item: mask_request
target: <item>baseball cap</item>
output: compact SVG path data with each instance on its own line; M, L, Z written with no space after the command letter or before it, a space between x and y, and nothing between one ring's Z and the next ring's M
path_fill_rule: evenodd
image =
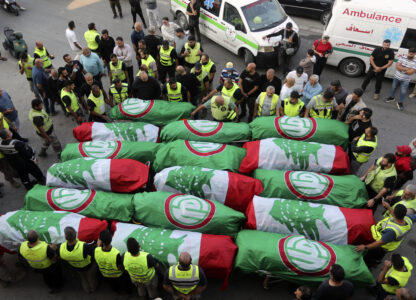
M233 69L233 63L231 62L227 62L225 67L226 67L227 70L229 70Z
M286 28L292 28L293 26L294 25L290 22L289 22L286 24Z
M177 28L176 31L177 33L181 32L179 33L184 33L184 30L181 28Z
M299 74L303 74L304 70L304 68L300 66L299 65L296 69L296 73Z
M197 64L196 62L194 66L195 70L200 71L202 68L202 66L200 62L197 62Z
M410 155L412 152L412 148L411 150L410 146L406 145L396 146L397 152L400 152L406 155Z

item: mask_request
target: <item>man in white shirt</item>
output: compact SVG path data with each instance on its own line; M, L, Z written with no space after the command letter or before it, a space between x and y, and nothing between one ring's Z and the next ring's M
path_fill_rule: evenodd
M76 35L74 31L75 25L74 21L71 20L68 24L68 28L66 30L66 37L71 48L74 51L75 55L75 60L79 60L82 53L82 48L78 43L78 41Z
M172 22L169 22L169 18L167 17L163 17L162 22L161 30L162 36L164 40L168 40L171 44L174 40L176 35L176 29L180 28L179 27L176 23Z
M125 43L124 44L123 38L119 36L119 37L116 38L116 44L117 44L114 48L113 53L117 55L117 58L125 63L130 81L130 82L134 82L133 71L133 63L132 61L134 56L134 52L131 46Z
M290 76L291 77L295 79L295 83L292 89L293 91L297 91L301 96L303 93L303 91L304 87L308 81L308 76L304 71L303 67L300 66L296 68L296 70L289 72L286 78L287 80Z

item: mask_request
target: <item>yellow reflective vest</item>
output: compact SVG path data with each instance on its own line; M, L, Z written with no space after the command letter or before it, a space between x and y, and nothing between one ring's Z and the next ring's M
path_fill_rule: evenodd
M98 114L103 115L105 112L105 103L103 94L101 90L100 91L100 96L96 97L96 95L95 97L92 91L91 92L88 98L88 100L91 100L95 105L94 109L92 110Z
M321 94L320 95L314 96L311 101L315 101L316 104L314 108L310 109L310 116L314 118L316 118L331 119L332 115L333 105L334 99L329 102L324 102Z
M200 62L202 67L202 70L206 72L208 74L210 74L211 69L214 64L214 63L210 58L208 62L206 65L202 64L202 62Z
M122 68L123 62L120 60L118 60L117 64L115 67L111 61L109 64L112 76L112 80L119 79L122 81L126 80L125 70L124 72Z
M416 196L412 199L408 199L406 200L402 198L402 200L394 204L392 208L394 209L398 204L402 204L403 205L408 209L414 209L412 210L416 211ZM403 195L404 191L405 190L401 190L396 193L395 197L399 197ZM384 214L384 217L390 217L391 215L388 209Z
M123 270L119 270L117 266L117 256L120 253L116 248L112 247L110 251L104 251L103 252L102 247L97 247L96 249L95 247L94 257L97 263L99 269L103 276L109 278L116 278L120 277L123 273Z
M21 244L20 249L20 253L26 260L31 267L35 269L45 269L51 266L52 265L52 261L51 259L47 257L47 251L48 245L45 241L40 241L37 245L33 247L29 247L28 242L29 241L26 241Z
M411 276L411 272L413 268L413 266L410 262L406 257L402 256L406 270L407 271L399 271L397 270L392 266L386 274L385 277L386 278L390 277L395 279L399 284L398 286L392 286L388 284L382 284L382 288L386 291L391 294L396 294L396 290L403 287L407 284L409 279Z
M230 100L231 102L230 98L226 97L222 97L224 98L224 104L220 106L219 107L215 101L215 100L217 96L213 96L211 99L211 103L210 104L212 116L217 120L220 121L225 120L230 111L229 106Z
M73 112L77 112L79 110L79 106L77 98L74 92L74 91L69 92L65 90L65 88L64 87L61 91L61 101L63 102L66 107L66 111L69 112L68 108L64 102L62 100L65 96L67 96L71 99L71 103L70 108L71 108Z
M185 50L189 52L189 54L188 55L184 57L185 62L186 62L193 65L197 62L200 61L200 56L198 53L198 52L200 49L200 43L198 42L196 42L193 48L190 47L188 41L184 46Z
M286 116L293 117L299 116L299 115L302 110L304 106L304 102L299 99L298 98L298 102L295 104L290 103L290 98L286 98L284 101L284 113Z
M224 99L227 98L231 99L234 103L234 105L237 101L238 100L234 98L234 94L237 89L239 89L239 86L235 83L233 83L233 87L231 89L227 89L224 84L223 86L220 92L221 92L222 95Z
M84 33L84 37L87 43L88 48L93 51L95 51L98 49L99 45L95 40L97 36L100 38L100 36L96 30L88 30Z
M202 70L200 74L198 75L196 75L195 70L195 68L192 68L191 71L191 73L195 74L200 84L199 87L199 89L202 93L205 89L205 85L204 80L207 75L207 73L206 72Z
M32 79L32 69L28 68L31 67L33 68L34 64L34 58L33 58L28 54L27 62L23 62L22 60L19 60L19 66L22 66L25 74L27 78L28 79Z
M77 239L77 241L72 251L68 251L67 246L67 242L62 243L59 249L59 255L61 259L66 261L72 266L76 268L83 268L87 266L91 263L91 258L89 254L85 259L84 256L83 251L85 242L82 242Z
M382 160L382 156L377 160L375 168L368 174L365 180L365 183L371 187L376 193L380 192L384 185L385 179L393 176L397 178L397 174L394 163L389 169L381 169L381 165L380 164Z
M29 112L29 119L34 127L37 133L41 133L38 128L34 123L33 121L34 117L42 117L44 123L43 126L44 131L46 132L52 127L53 123L52 118L46 113L44 109L43 109L40 111L36 110L32 108Z
M147 59L142 58L141 61L141 63L147 66L148 74L150 76L155 77L155 74L153 70L150 66L150 65L152 62L156 63L155 59L149 54L147 58ZM136 75L139 76L139 73Z
M353 154L357 162L362 163L363 163L367 162L372 154L375 150L377 146L378 142L377 140L377 136L376 135L373 142L373 140L369 141L365 140L365 134L362 134L358 141L357 142L357 147L365 146L370 147L374 148L373 149L370 153L359 153L353 152Z
M385 218L377 223L376 225L372 225L371 230L372 235L375 241L380 240L385 229L390 229L395 232L396 236L395 240L386 244L382 244L382 248L388 251L393 251L398 248L402 241L404 237L410 230L413 223L409 217L405 216L404 219L406 225L402 225L395 223L393 217L389 217Z
M270 109L270 116L276 115L276 108L279 98L279 96L275 94L273 94ZM258 111L258 116L262 116L262 113L264 101L267 95L267 93L266 92L262 92L259 96Z
M178 264L169 268L169 280L171 283L173 288L179 292L184 294L188 294L192 292L198 285L199 281L199 267L191 264L189 270L185 271L180 270Z
M35 48L34 54L36 54L43 60L44 64L43 69L50 67L52 64L50 59L47 54L46 48L44 47L41 49Z
M174 61L171 56L171 52L175 49L171 46L169 46L168 50L165 50L162 46L160 49L159 53L160 59L160 63L162 66L169 67L173 65Z
M171 88L169 83L166 84L167 92L167 97L168 101L179 102L183 101L182 88L182 84L179 82L177 82L177 88L174 90Z
M110 87L110 92L113 97L114 101L118 104L122 102L128 98L128 84L126 83L122 83L122 87L120 91L117 90L114 84L113 83Z
M146 283L150 281L154 277L155 273L155 267L148 268L147 259L148 253L144 252L140 252L139 256L133 256L127 251L124 256L124 260L123 264L126 270L129 274L132 280L133 281L141 283Z

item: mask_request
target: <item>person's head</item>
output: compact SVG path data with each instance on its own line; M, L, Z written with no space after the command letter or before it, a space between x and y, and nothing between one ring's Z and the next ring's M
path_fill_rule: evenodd
M228 90L232 89L234 84L233 83L232 79L230 78L226 78L224 81L224 87Z
M404 218L407 214L407 209L405 205L401 204L397 204L394 208L394 217L399 220L403 220Z
M321 42L322 40L322 44L327 44L329 40L330 39L328 35L325 35L323 36Z
M141 39L143 40L139 40L138 44L138 48L141 49L146 49L147 47L145 40Z
M142 29L142 24L139 22L135 22L134 26L134 30L137 32L140 32Z
M124 46L124 41L122 37L120 36L119 36L116 38L116 42L117 46L123 48Z
M191 255L187 252L181 252L179 258L179 262L178 262L181 268L185 270L189 269L190 265L191 265L192 261Z
M111 245L112 240L112 236L109 230L108 229L104 229L100 234L99 238L105 247Z
M194 71L196 76L200 75L202 71L202 66L200 62L197 62L194 67Z
M413 60L415 58L416 52L416 48L410 48L408 51L408 56L407 56L409 60Z
M72 65L72 61L73 61L71 56L68 54L64 54L63 56L63 60L64 60L66 64L71 65Z
M64 86L65 84L65 89L69 90L67 91L72 91L75 87L75 85L73 81L71 80L67 80L66 82L65 80Z
M147 82L149 78L147 73L145 72L141 72L139 76L140 80L143 82Z
M295 78L291 77L289 77L287 78L285 83L287 87L293 87L295 83Z
M296 91L292 91L290 95L290 100L289 100L291 104L295 104L297 103L300 96L298 92Z
M168 50L170 45L169 46L169 41L167 40L163 40L162 45L162 46L164 50Z
M353 90L352 96L352 100L355 102L359 102L364 92L361 88L357 88Z
M383 156L383 157L380 164L383 168L389 168L395 163L396 159L394 154L392 153L388 153Z
M68 27L69 29L73 30L75 27L75 23L72 19L70 22L69 20Z
M89 48L87 47L83 47L82 49L82 53L85 57L89 57L91 54L91 52Z
M405 188L403 192L402 199L407 200L411 200L415 198L416 196L416 185L414 184L408 184Z
M102 37L103 39L107 39L109 35L109 33L107 29L103 29L105 30L102 30Z
M398 288L396 291L396 295L398 299L399 300L416 300L416 293L411 290L408 288Z
M319 81L319 76L315 74L314 74L312 75L311 75L309 79L309 83L313 86L315 86Z
M391 260L393 268L397 270L401 270L404 266L404 261L401 255L397 253L393 253L391 256Z
M301 77L304 71L304 68L300 66L299 65L296 69L296 75L299 77Z
M73 227L67 226L64 230L65 238L67 241L67 242L71 243L75 241L76 241L77 236L77 232L76 231Z
M337 283L341 283L344 280L345 276L345 272L343 268L343 267L338 264L333 264L330 269L330 277L333 281Z
M403 146L396 146L396 155L401 156L410 156L411 152L412 154L412 148L411 150L410 146L406 145L401 145Z
M306 286L299 286L294 293L296 297L297 300L310 300L312 296L312 292L310 288Z
M142 58L147 59L149 57L150 53L149 49L145 48L146 49L143 49L140 51L141 55Z
M87 84L91 86L92 85L94 81L93 77L91 73L86 73L84 76Z
M36 44L36 48L41 49L43 49L44 45L43 46L43 42L38 40L35 44Z
M331 90L335 92L336 92L342 89L341 83L338 79L334 79L336 80L331 81L330 86Z
M89 23L88 25L88 29L91 30L96 30L96 28L95 23Z
M121 89L122 87L122 81L118 78L117 78L113 80L113 85L114 83L115 88Z
M12 138L13 134L11 131L5 128L4 128L0 130L0 139L5 140L10 140Z
M25 52L23 53L22 53L20 57L22 61L23 62L27 62L28 58L28 54Z
M274 78L275 74L275 70L273 68L269 68L266 72L266 76L267 80L272 81Z
M250 74L254 74L256 71L256 64L254 63L249 63L246 68L246 69Z
M323 100L324 102L328 102L333 101L334 97L334 92L331 90L326 90L323 94L323 96L322 94Z
M155 26L151 26L148 28L148 32L150 35L154 35L156 33L156 29Z
M195 37L193 35L189 35L191 36L188 36L188 43L190 47L194 47L196 43Z
M293 24L290 22L288 22L285 27L287 31L292 31L293 29Z
M215 104L216 102L217 106L221 106L224 105L224 98L221 96L217 96L215 99Z
M208 64L210 59L208 55L207 54L203 54L201 57L201 64L204 65Z
M58 70L58 76L61 77L66 78L68 74L67 70L63 67L59 67Z
M31 107L36 110L40 111L42 108L42 101L39 99L33 99L31 102Z
M99 97L101 93L101 90L99 86L95 84L93 84L91 88L92 93L95 97Z
M28 242L31 244L33 244L37 242L39 238L39 237L38 233L34 230L29 230L26 237Z
M110 57L111 63L115 66L117 65L118 61L117 55L113 53L110 55Z
M176 71L179 75L183 75L187 73L186 72L183 66L179 65L178 67L177 65Z
M371 118L372 114L372 110L369 108L364 108L360 110L360 114L365 120L369 120Z
M382 44L382 46L383 50L388 50L386 49L390 48L391 42L389 39L385 39Z
M169 86L172 88L170 89L176 90L178 86L177 83L176 79L173 77L174 78L170 78L169 81Z
M162 18L162 24L165 26L169 27L170 26L169 22L169 18L165 16L165 17Z
M308 49L307 52L307 56L312 57L314 56L314 50L312 49Z
M182 28L178 28L174 31L176 32L176 36L179 38L182 38L184 35L184 30Z
M0 89L0 97L4 96L3 95L3 90Z
M38 58L34 60L35 67L36 67L40 69L41 68L43 68L44 64L43 60L39 58Z
M129 237L126 244L127 246L127 251L132 255L137 255L139 253L140 249L140 248L139 244L135 238Z
M50 71L51 76L53 79L57 79L59 75L58 76L58 71L55 69L51 69L51 73Z
M365 129L365 135L367 138L371 138L371 139L375 137L378 133L378 129L375 127L371 126Z

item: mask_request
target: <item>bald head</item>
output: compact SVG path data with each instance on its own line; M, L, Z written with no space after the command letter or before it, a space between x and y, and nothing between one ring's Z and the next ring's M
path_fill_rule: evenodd
M148 74L145 72L141 72L139 76L141 81L146 82L148 81Z
M182 252L179 257L179 263L182 268L189 268L190 265L192 261L191 255L187 252Z
M248 67L246 68L248 72L254 72L256 68L256 64L254 63L250 63L246 66Z
M215 103L219 106L225 105L224 104L224 98L221 96L217 96L215 99Z
M185 70L183 66L179 66L176 68L176 72L181 75L185 74Z
M30 244L36 243L39 238L39 237L38 233L34 230L29 230L27 234L27 239Z
M142 30L142 24L140 22L136 22L134 25L134 28L136 32L138 32Z
M398 299L399 300L414 300L416 299L416 295L413 291L408 288L400 288L396 290L396 295Z
M87 83L87 84L91 86L92 85L94 80L93 81L93 77L91 73L86 73L84 76Z
M39 58L35 59L35 66L39 68L42 68L44 64L43 60Z
M43 42L38 40L37 42L36 40L36 47L39 49L43 49Z

